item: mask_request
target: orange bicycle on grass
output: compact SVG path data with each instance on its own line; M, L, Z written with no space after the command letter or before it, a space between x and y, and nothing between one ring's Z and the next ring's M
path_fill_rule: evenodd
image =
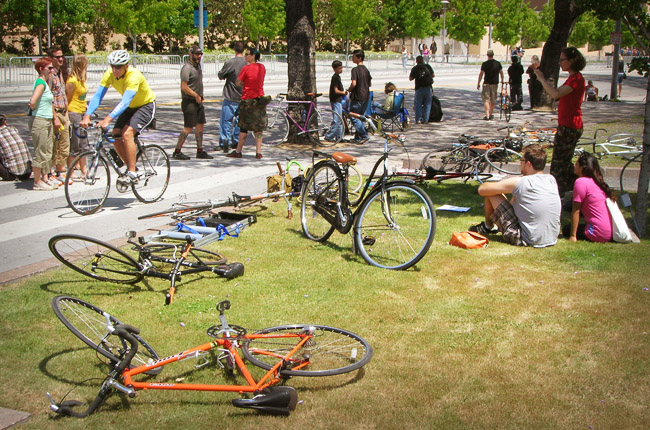
M94 350L108 359L110 368L97 396L85 411L77 412L73 408L83 403L72 400L55 402L48 392L50 409L58 414L82 418L94 412L109 394L118 391L133 399L139 390L181 390L234 392L255 397L231 400L234 406L279 415L289 415L297 404L297 394L291 386L277 386L293 376L316 377L338 375L359 369L370 361L373 350L366 340L346 330L322 325L302 324L277 326L249 333L245 328L227 323L225 313L230 307L230 301L223 301L217 304L220 324L209 328L206 333L214 339L206 343L160 359L153 348L140 336L137 328L123 323L104 311L82 300L67 296L56 296L52 302L54 312L67 328ZM239 385L221 385L186 383L177 383L174 377L156 382L136 380L138 375L156 376L169 364L195 359L197 368L215 364L232 373L237 370L246 382ZM266 371L260 378L254 378L242 358Z

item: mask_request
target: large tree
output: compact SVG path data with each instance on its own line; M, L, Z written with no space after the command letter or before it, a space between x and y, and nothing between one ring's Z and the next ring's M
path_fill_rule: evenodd
M308 93L316 93L315 64L315 27L313 17L312 0L286 0L286 14L288 81L288 100L308 100ZM298 143L307 141L307 135L297 136L295 125L291 123L288 141ZM292 114L299 122L300 111L296 108Z
M490 23L490 19L496 11L496 5L490 0L456 0L450 4L451 10L447 10L447 26L450 38L466 43L468 55L469 54L469 44L478 44L486 32L486 26Z

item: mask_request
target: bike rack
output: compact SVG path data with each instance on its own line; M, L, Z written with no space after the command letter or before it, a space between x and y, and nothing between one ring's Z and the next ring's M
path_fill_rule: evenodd
M145 244L152 241L169 240L174 240L185 241L187 236L194 240L194 245L198 247L220 240L222 240L226 237L237 237L242 230L257 222L257 216L254 214L248 214L228 212L221 211L211 217L204 218L202 223L197 220L187 224L178 223L175 227L167 230L161 230L153 234L144 237Z

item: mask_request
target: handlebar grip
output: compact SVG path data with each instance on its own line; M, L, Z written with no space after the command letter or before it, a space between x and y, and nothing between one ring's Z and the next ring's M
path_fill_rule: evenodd
M75 135L79 138L83 139L87 137L88 135L88 133L86 129L80 126L75 126L77 127L73 127L73 131Z

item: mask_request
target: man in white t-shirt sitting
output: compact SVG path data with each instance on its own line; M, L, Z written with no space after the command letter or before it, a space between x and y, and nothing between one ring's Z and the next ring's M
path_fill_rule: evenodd
M553 176L543 173L546 162L546 152L539 144L533 144L524 148L522 152L521 171L523 176L513 176L498 182L490 182L482 184L478 189L478 193L485 198L485 221L468 229L484 235L501 232L506 242L513 245L521 246L545 247L554 245L557 241L560 229L561 202L556 181ZM512 194L511 200L507 201L506 194Z

